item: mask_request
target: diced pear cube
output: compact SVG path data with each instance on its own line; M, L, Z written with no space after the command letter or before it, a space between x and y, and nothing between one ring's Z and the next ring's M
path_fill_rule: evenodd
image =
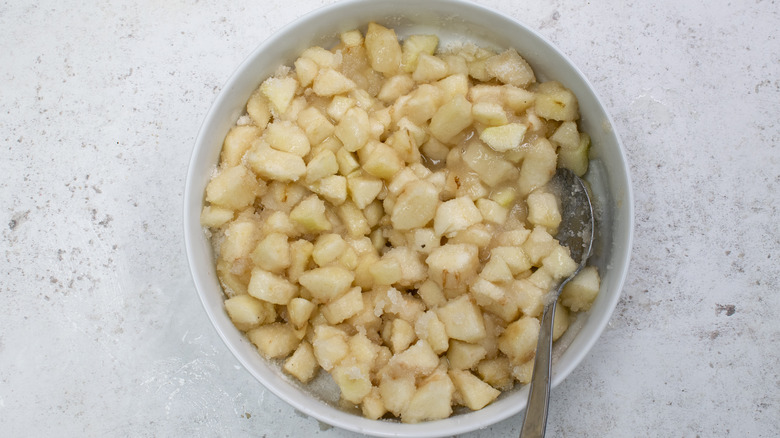
M456 289L463 288L476 275L476 271L479 264L478 255L478 249L476 245L466 244L452 244L448 243L432 251L426 260L429 270L429 278L435 282L443 289Z
M486 68L489 74L503 83L519 87L525 87L536 81L534 73L529 64L513 49L509 49L488 59L486 63Z
M404 375L396 377L389 375L384 375L381 380L378 388L385 407L396 416L400 416L406 408L414 395L416 390L415 379L414 375Z
M392 120L397 121L405 117L412 121L415 125L422 126L435 115L440 105L442 93L438 87L430 84L421 84L415 90L408 94L397 99L393 106ZM441 119L440 124L446 122ZM469 107L469 116L470 114L470 105Z
M489 126L497 126L506 125L508 121L506 113L500 104L491 102L478 102L473 104L472 109L472 114L475 120ZM484 138L482 140L487 142Z
M372 22L368 26L367 32L365 38L365 46L370 64L375 71L389 75L397 73L400 69L402 58L402 50L394 30L386 28L376 23Z
M458 369L453 369L448 372L455 387L464 402L464 405L473 410L478 410L483 408L492 402L500 395L500 391L494 388L469 372Z
M320 266L324 266L338 259L344 252L347 248L348 245L341 235L333 233L320 235L317 239L313 249L312 256L315 263Z
M310 186L311 190L324 198L333 205L341 205L347 199L347 182L346 178L340 175L330 175L317 181Z
M553 321L553 341L556 341L565 333L569 326L570 321L569 318L569 312L567 308L563 306L556 306L555 314Z
M394 228L400 230L405 230L424 227L433 219L436 214L438 203L438 190L431 184L421 180L420 182L406 185L403 191L398 197L391 214L391 222Z
M291 77L281 78L272 77L267 79L261 84L260 89L263 94L269 101L273 110L278 114L282 114L286 112L292 101L298 87L298 83L296 79Z
M246 110L252 120L253 124L261 129L264 129L268 123L271 117L271 111L269 106L269 102L262 91L262 86L259 86L253 93L247 102Z
M396 283L401 280L402 273L400 265L397 260L389 259L383 259L370 266L369 271L373 278L373 283L377 285L390 285Z
M254 297L271 303L285 305L298 294L298 286L291 283L284 278L259 268L253 268L251 278L248 288L248 293Z
M367 175L357 175L348 177L347 182L351 199L359 209L365 209L375 199L382 189L384 185L380 179Z
M438 317L445 325L448 336L451 338L468 342L476 342L485 337L486 333L485 326L481 311L474 301L467 295L462 295L457 298L450 300L443 306L436 310Z
M502 246L496 247L491 250L491 259L496 258L502 259L506 264L510 270L512 275L517 275L532 268L532 265L528 257L522 249L518 247L521 244L517 244L517 246ZM526 231L525 235L531 234ZM526 240L524 236L522 240Z
M564 149L576 149L580 143L580 134L577 128L576 122L572 121L566 121L561 124L549 138L556 145Z
M561 296L561 304L568 307L575 312L589 310L599 291L600 287L600 278L596 267L591 266L587 266L580 271L575 277L564 286Z
M430 309L432 308L440 306L446 303L447 299L439 285L432 280L428 279L418 287L418 295Z
M389 345L392 351L397 354L407 349L416 339L416 335L414 329L410 323L402 319L398 318L392 321L391 326L391 332Z
M500 152L504 152L519 148L523 141L527 128L526 124L516 123L509 123L499 126L492 126L484 129L480 135L480 139L493 149Z
M252 252L251 257L255 265L267 271L279 274L284 270L289 267L291 262L287 235L279 233L273 233L268 235L262 240L258 244L254 251Z
M576 96L570 91L557 82L553 81L540 84L537 90L534 109L537 115L547 119L563 121L573 121L579 118L578 103Z
M351 359L356 362L365 363L373 366L377 361L381 347L375 343L364 334L359 332L349 338L348 342ZM369 300L364 299L364 303Z
M331 301L327 304L321 307L321 311L323 315L330 324L338 324L358 313L363 309L364 305L361 287L354 287L341 296Z
M220 227L234 218L234 210L210 205L204 207L201 212L200 219L201 225L205 227L216 228Z
M558 154L558 167L568 168L580 177L584 176L588 169L589 161L588 153L590 148L590 138L587 133L581 133L578 147L571 149L560 148Z
M410 374L418 376L426 376L433 372L439 364L439 358L428 343L424 340L418 340L415 344L402 352L394 355L389 361L388 366L395 375Z
M496 85L477 84L471 87L468 91L468 97L470 101L474 102L474 104L491 104L501 106L503 102L503 96L504 90L502 86Z
M339 170L337 160L335 154L331 151L326 149L321 151L314 156L309 162L306 169L305 181L310 184L322 178L336 174Z
M290 237L296 237L298 234L289 218L288 214L282 211L274 211L262 222L262 231L264 235L267 235L275 233L280 233Z
M227 134L223 143L221 154L221 161L229 167L233 167L239 165L244 154L251 146L256 139L260 137L262 130L256 126L250 125L244 125L240 126L234 126Z
M225 294L227 297L231 297L239 295L244 295L248 294L247 287L252 272L233 273L232 269L234 269L233 263L220 258L218 259L216 268L217 276Z
M402 286L411 286L425 280L428 271L426 267L422 262L419 254L411 248L404 246L399 246L388 251L382 258L384 260L393 260L397 261L401 271L401 278L396 282Z
M357 151L365 145L369 138L370 131L369 118L367 112L361 108L357 107L353 107L348 109L337 125L334 131L335 135L340 139L347 151L352 152Z
M502 246L521 246L527 239L531 232L532 231L521 227L515 229L506 231L499 233L496 237L496 243Z
M493 387L503 390L511 388L513 377L511 373L511 362L504 356L494 358L483 360L477 366L477 371L481 379Z
M340 35L340 39L343 44L347 47L352 47L359 46L363 44L363 36L359 30L352 30L350 31L342 32Z
M306 271L313 251L313 245L311 242L301 239L290 244L290 256L291 264L288 270L288 277L292 282L297 282L300 275L305 271Z
M508 325L499 338L498 343L499 350L508 356L515 364L524 363L534 357L540 326L539 320L533 317L524 316L516 321Z
M286 357L296 349L300 342L293 329L287 323L272 323L255 328L247 332L247 337L257 348L261 355L267 359L279 358Z
M382 179L389 180L397 172L404 167L404 163L400 158L395 150L385 144L376 142L372 151L363 162L362 166L365 171L372 175Z
M450 150L448 147L439 141L434 137L430 137L420 148L420 152L428 158L432 160L439 161L445 160Z
M414 250L422 254L428 254L436 248L440 247L440 237L436 235L432 228L418 228L411 230L407 237L407 244Z
M254 203L255 198L259 190L257 181L252 173L245 166L239 165L234 167L228 168L222 171L210 181L206 188L206 201L212 204L229 209L236 210L246 207Z
M472 124L473 119L471 111L472 104L462 95L457 95L440 107L432 117L429 127L431 134L444 143L450 143L459 133Z
M311 346L308 342L303 341L289 358L284 362L283 370L290 374L303 383L307 382L313 378L317 370L318 365Z
M531 359L519 365L512 366L511 371L513 378L517 380L519 383L524 384L530 383L532 378L534 365L535 360Z
M419 316L415 322L414 329L418 338L427 341L436 354L440 354L446 351L449 347L449 338L446 332L446 328L434 311L430 310ZM432 287L437 287L434 283Z
M326 325L317 325L314 329L314 334L312 342L313 351L319 365L328 372L349 353L349 348L346 335L341 329Z
M338 206L337 213L351 237L362 237L370 233L371 229L367 220L362 211L353 203L349 201L347 201Z
M231 262L240 258L247 257L255 247L260 237L258 225L254 221L236 220L228 225L225 234L225 238L220 247L220 257L226 261Z
M557 158L554 146L547 140L542 138L535 141L527 151L521 166L518 185L521 195L527 195L536 188L545 185L552 177L556 170L556 164Z
M289 121L274 121L267 126L265 133L265 139L271 147L279 151L286 152L302 157L309 153L310 149L310 142L303 130L297 125Z
M300 57L294 63L295 71L298 81L302 87L309 87L319 72L319 65L311 59Z
M527 279L522 279L512 282L508 290L511 295L524 316L535 317L539 317L543 311L545 291L535 285Z
M448 67L446 62L437 56L430 55L422 52L417 59L417 65L412 76L414 80L419 83L426 82L436 81L447 76L448 72Z
M421 54L433 55L438 45L439 41L437 35L427 35L417 34L415 35L411 35L404 40L402 50L402 66L404 71L411 73L417 68L418 60Z
M531 275L527 277L528 281L529 281L541 289L547 291L551 289L554 285L555 281L552 275L548 269L542 267L534 271Z
M528 257L533 266L540 266L541 260L549 254L558 244L546 230L544 227L535 227L526 240L522 245L522 249Z
M503 283L512 281L514 278L510 269L505 261L502 257L491 256L491 257L485 265L480 273L480 277L490 282Z
M528 210L527 221L533 225L545 227L549 231L554 233L558 228L561 221L561 214L558 205L558 199L553 193L536 190L529 194L526 200Z
M300 226L307 232L315 232L328 231L333 227L325 214L326 208L324 202L316 194L312 194L297 205L290 213L290 220L294 223Z
M534 105L535 97L534 93L523 88L520 88L509 85L504 85L502 95L504 103L507 107L516 113L519 113Z
M469 73L468 65L466 59L458 54L450 53L442 54L442 58L447 62L449 71L453 74L464 75L462 76L467 77Z
M344 176L347 176L359 168L359 164L357 160L353 154L342 147L337 150L336 155L337 162L339 167L339 173Z
M328 106L326 111L329 116L334 120L338 122L346 113L346 112L356 104L356 101L353 97L337 95L332 98L331 102Z
M310 144L315 145L319 144L328 137L333 134L335 127L317 108L311 106L299 112L297 121L298 125L302 128L308 138Z
M233 323L239 330L246 331L261 325L273 322L277 316L272 304L257 299L249 295L238 295L231 298L226 299L224 303L228 315Z
M509 210L496 202L486 198L481 198L476 201L476 205L482 215L484 221L503 225L506 221L508 216Z
M302 58L310 59L322 67L332 68L336 68L340 65L337 56L330 51L319 46L313 46L304 50L301 54Z
M406 166L394 175L392 179L387 186L387 190L390 195L399 196L406 186L411 183L420 181L420 179L414 172L410 166Z
M301 328L306 325L312 313L316 307L316 305L310 301L299 297L291 299L287 306L287 312L291 323L297 328Z
M247 162L254 172L267 179L285 182L292 181L297 181L306 172L306 166L303 160L300 156L293 154L276 150L264 143L258 143L247 155Z
M413 163L419 161L419 151L418 146L414 141L408 130L404 129L400 129L395 131L385 140L385 144L392 147L398 154L400 158L409 163Z
M472 200L466 197L461 197L439 204L434 217L434 230L437 235L452 235L457 232L467 228L482 221L482 215Z
M485 348L478 344L469 343L452 339L450 342L449 348L447 351L447 358L451 369L463 370L467 370L476 366L478 362L485 358L487 352Z
M417 390L411 400L406 410L402 413L401 418L402 422L407 423L416 423L426 420L434 420L446 418L450 416L452 412L452 397L455 390L453 383L446 373L441 372L433 375L426 379Z
M354 274L351 272L339 266L328 266L314 269L305 272L299 276L298 282L310 292L315 302L327 303L337 298L346 292L354 280Z
M493 191L490 195L490 199L494 201L504 208L509 208L517 197L517 190L513 187L503 187Z
M479 175L479 178L491 187L495 186L504 180L513 179L518 173L517 167L503 158L502 155L488 147L480 141L471 141L468 144L462 158L467 165Z
M386 80L377 96L378 99L387 104L395 102L398 98L411 92L415 85L415 82L409 74L402 74L400 75L396 75L391 77Z
M286 182L276 181L271 181L267 186L267 194L263 196L262 202L263 210L268 212L279 211L288 214L292 209L296 205L306 196L310 194L308 189L299 184L291 184Z
M355 250L351 247L347 247L343 254L339 258L339 263L347 269L352 270L356 269L359 262L358 256Z
M316 95L326 97L342 94L346 93L356 88L355 82L345 76L341 73L331 68L320 69L320 70L313 82L312 89Z
M373 420L379 420L387 411L382 399L378 387L373 387L369 393L363 399L361 405L361 411L364 417Z
M442 79L437 82L436 85L441 91L441 100L444 102L448 102L458 95L466 96L469 90L469 83L467 73L454 74L454 73ZM448 67L449 70L452 67Z
M341 397L348 402L355 404L361 403L364 398L371 390L372 386L370 378L370 370L368 364L356 363L343 363L336 366L331 370L331 374L341 391Z
M494 77L489 72L487 68L487 62L490 57L481 57L479 58L475 58L467 62L468 70L470 76L479 81L484 82L490 81Z

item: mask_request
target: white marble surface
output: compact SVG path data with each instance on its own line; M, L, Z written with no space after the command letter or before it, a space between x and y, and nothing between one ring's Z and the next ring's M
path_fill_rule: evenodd
M141 0L86 2L40 0L0 4L0 263L0 428L2 436L199 436L318 437L355 436L301 415L259 386L229 353L210 324L191 284L182 244L182 192L189 155L202 118L236 65L276 28L331 0L198 2ZM776 1L546 1L480 0L538 30L568 54L594 84L612 114L626 147L634 180L637 222L633 260L626 287L609 327L580 367L553 394L549 431L554 437L699 436L772 437L780 431L780 351L779 294L780 118L780 11ZM517 436L521 419L515 418L463 437Z

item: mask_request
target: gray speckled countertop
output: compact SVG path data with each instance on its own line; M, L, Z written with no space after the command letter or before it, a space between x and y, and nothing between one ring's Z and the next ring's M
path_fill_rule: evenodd
M0 261L0 427L3 436L354 436L298 413L264 389L232 357L211 326L194 290L182 248L182 193L189 155L200 123L223 83L253 48L280 26L331 0L198 2L135 0L81 3L44 0L40 2L6 2L0 6ZM555 437L698 436L773 437L780 431L780 283L780 228L778 222L780 171L780 10L775 1L572 1L524 2L480 0L538 30L568 54L594 84L614 118L630 161L636 199L636 224L633 262L622 297L608 328L582 364L553 393L549 431ZM463 437L518 436L521 418L514 418Z

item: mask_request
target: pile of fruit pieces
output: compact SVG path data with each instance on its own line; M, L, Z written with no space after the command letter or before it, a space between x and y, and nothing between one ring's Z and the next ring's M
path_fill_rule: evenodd
M335 48L310 47L290 66L263 81L247 102L246 112L225 137L218 169L207 187L201 221L210 234L217 253L216 271L226 295L225 311L265 358L280 360L283 371L307 383L321 370L327 371L340 389L342 405L360 409L367 418L395 417L410 423L449 417L457 405L480 410L517 382L529 382L545 296L550 288L577 268L566 249L553 238L561 219L558 199L545 186L559 165L581 175L587 172L589 137L577 130L578 107L575 95L558 82L537 83L533 70L512 48L499 53L469 44L442 49L435 35L413 35L400 42L393 30L371 22L365 36L358 30L343 33ZM556 340L569 326L570 312L588 310L600 288L597 269L587 267L565 289L555 321Z

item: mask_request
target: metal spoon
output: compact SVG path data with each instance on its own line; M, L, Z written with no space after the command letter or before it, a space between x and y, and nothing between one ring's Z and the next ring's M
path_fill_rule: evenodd
M529 389L529 395L520 437L527 438L544 437L547 420L551 379L551 361L553 322L557 300L565 284L584 267L590 254L594 235L594 222L592 205L586 188L582 180L571 171L561 168L555 174L548 185L561 201L562 206L561 215L562 219L556 237L560 244L569 248L572 259L579 264L577 270L568 277L560 282L547 298L542 317L531 383Z

